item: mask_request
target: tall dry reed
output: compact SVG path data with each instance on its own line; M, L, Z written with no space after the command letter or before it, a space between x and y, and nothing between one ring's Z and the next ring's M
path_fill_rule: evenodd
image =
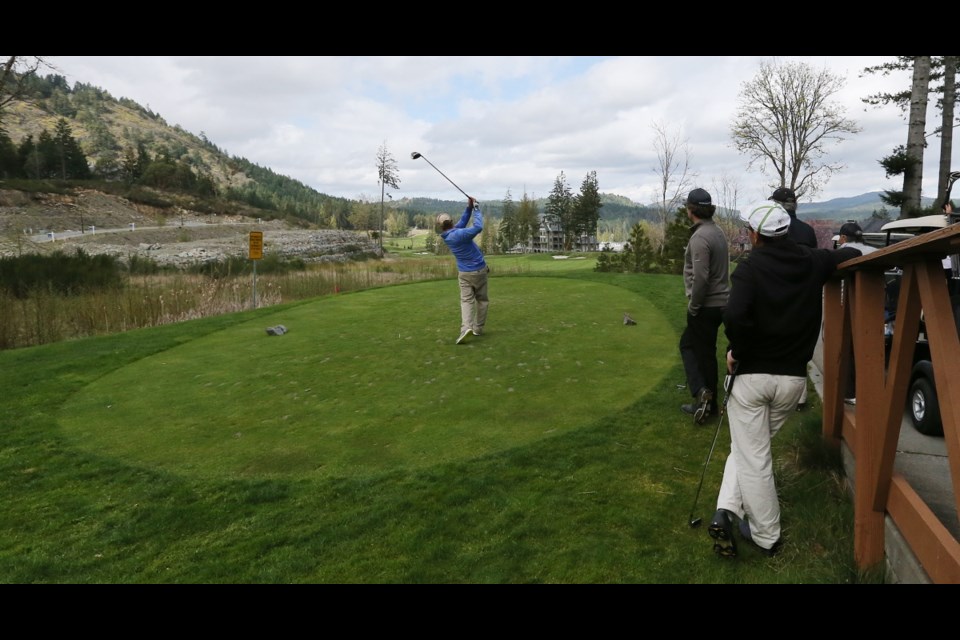
M255 305L253 279L249 275L223 278L177 273L130 277L121 287L84 294L65 296L43 291L33 292L27 299L19 299L0 292L0 350L40 345L58 341L120 332L250 309ZM452 262L428 258L310 265L307 270L282 274L258 275L256 281L256 307L263 307L337 293L356 291L389 284L453 277L457 273Z

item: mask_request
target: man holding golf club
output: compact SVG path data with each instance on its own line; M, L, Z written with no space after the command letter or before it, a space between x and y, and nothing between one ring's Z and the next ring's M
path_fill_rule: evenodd
M754 249L732 272L730 295L723 317L727 346L727 369L733 378L728 391L727 410L731 442L717 501L717 510L708 529L716 553L729 559L738 555L732 527L737 519L741 538L768 556L774 556L783 545L778 496L774 478L771 441L795 409L806 382L807 364L812 357L819 334L822 317L822 288L841 262L861 255L855 248L823 249L801 246L788 236L792 218L778 202L767 202L740 213Z
M441 237L450 249L456 260L460 292L461 312L461 327L456 343L460 345L471 332L474 336L480 336L483 332L487 316L489 302L488 295L488 278L489 268L480 249L473 240L483 231L483 216L478 202L472 197L468 197L467 206L458 222L455 225L448 214L440 214L437 219L441 229ZM467 227L472 215L473 221L471 226Z
M441 231L441 237L450 249L456 260L461 303L461 329L455 344L460 344L471 333L476 336L481 336L486 320L489 302L487 291L487 282L489 271L482 252L473 239L483 231L483 218L479 203L465 192L423 155L418 152L411 152L411 160L423 159L459 191L468 198L467 206L459 221L455 225L448 214L438 214L437 223ZM472 214L473 226L466 228Z

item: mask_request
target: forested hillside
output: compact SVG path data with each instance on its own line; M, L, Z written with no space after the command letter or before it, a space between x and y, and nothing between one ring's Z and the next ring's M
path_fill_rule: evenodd
M325 226L350 217L351 201L323 194L299 182L220 149L202 133L196 135L177 126L169 126L160 115L126 98L115 98L105 90L78 82L71 87L63 76L32 77L23 100L15 102L4 111L3 131L0 135L0 179L19 179L99 180L243 202L259 209L275 212L277 217L295 218L303 222Z

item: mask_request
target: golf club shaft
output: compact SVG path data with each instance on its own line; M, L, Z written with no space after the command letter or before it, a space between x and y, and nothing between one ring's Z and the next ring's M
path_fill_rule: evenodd
M424 156L422 154L418 154L418 157L422 158L456 188L468 198L471 197L458 186L448 177L441 171L431 162Z
M693 515L700 495L706 470L708 466L714 450L726 411L727 403L731 394L733 383L736 375L737 365L735 362L732 372L728 376L725 386L725 396L721 407L721 411L717 427L712 444L705 461L702 471L698 487L688 520L688 524L692 527L700 524L700 518L694 519Z

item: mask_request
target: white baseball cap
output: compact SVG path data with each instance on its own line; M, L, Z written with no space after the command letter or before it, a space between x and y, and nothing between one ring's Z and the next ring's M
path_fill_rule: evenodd
M788 233L791 220L787 211L778 202L766 202L746 209L740 213L740 218L749 228L766 237L780 237Z
M437 225L442 227L445 221L451 221L451 216L445 213L437 214L436 221Z

